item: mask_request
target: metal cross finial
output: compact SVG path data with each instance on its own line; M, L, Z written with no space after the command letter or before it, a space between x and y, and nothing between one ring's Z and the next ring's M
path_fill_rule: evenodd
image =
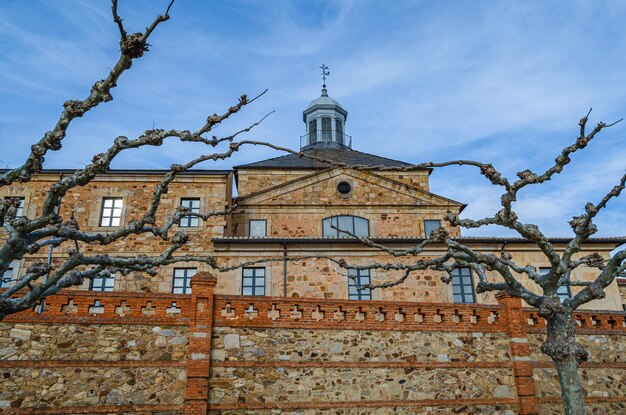
M322 71L323 87L324 88L326 88L326 83L325 85L326 77L330 75L329 68L329 67L324 64L323 64L319 67Z

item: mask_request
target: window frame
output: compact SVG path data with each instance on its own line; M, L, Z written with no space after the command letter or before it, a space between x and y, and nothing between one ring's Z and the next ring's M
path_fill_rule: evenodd
M452 270L452 277L451 284L453 292L453 302L456 304L476 304L477 300L475 291L473 273L470 267L462 267L460 268L456 268ZM463 280L464 277L470 277L470 283L466 284ZM466 301L466 296L471 294L472 300L471 302ZM458 294L455 293L455 287L460 287L460 293ZM461 300L459 303L456 298L457 294L461 296ZM466 270L468 271L468 275L464 275L461 271ZM466 292L466 287L470 287L470 291ZM459 282L460 283L455 283L455 276ZM460 273L457 275L453 274L458 271Z
M317 125L317 119L316 119L309 120L308 126L309 128L309 144L312 144L317 142L317 134L318 130Z
M438 229L442 227L441 220L435 219L424 219L424 229L425 237L428 238L433 230ZM438 226L437 227L430 230L430 233L427 228L428 224L432 225L432 224L436 222Z
M265 219L249 219L248 224L248 237L262 238L267 237L267 220ZM252 222L263 222L264 226L264 230L263 235L254 235L254 237L251 233L252 229Z
M367 219L359 216L351 215L337 215L329 217L322 219L322 237L327 238L342 238L351 237L350 235L340 236L340 233L344 233L337 229L329 228L329 231L333 232L337 235L326 235L325 230L325 224L328 220L332 226L333 224L333 219L336 219L335 227L339 228L339 218L344 217L348 217L352 219L352 229L345 229L357 236L369 237L371 233L370 226L370 221ZM358 234L356 231L356 224L355 219L363 220L367 229L367 234L365 235Z
M192 277L196 275L198 271L196 267L177 267L173 268L172 279L172 294L191 294L191 281ZM177 271L183 271L183 278L177 277ZM177 286L176 283L177 280L182 280L183 282L182 286ZM181 292L177 292L177 290L182 290Z
M332 121L332 117L328 116L324 116L322 117L321 118L321 141L324 142L332 142L333 140L332 133L333 135ZM329 128L325 129L324 126L326 120L327 123Z
M568 285L561 285L561 286L557 288L557 296L561 302L562 302L567 299L571 299L572 297L571 287ZM551 267L540 267L538 272L542 275L544 275L551 271ZM567 292L561 292L564 288Z
M124 208L125 210L124 198L116 196L111 197L107 196L108 197L102 197L101 201L100 214L98 222L98 226L101 228L117 228L123 226ZM121 202L120 215L119 217L114 216L115 203L118 199ZM111 216L107 216L108 220L108 225L102 224L105 218L104 213L105 209L111 209ZM114 202L110 208L104 206L107 200L111 200ZM119 219L119 224L115 225L112 224L113 219Z
M266 296L266 291L267 271L265 267L243 267L241 275L242 275L241 292L241 296ZM251 285L245 285L245 279L250 277L251 281ZM263 276L258 276L256 272L263 270ZM251 293L245 294L246 288L251 288ZM245 275L246 271L252 271L252 275L248 276ZM257 280L262 280L262 284L257 284ZM257 293L257 289L262 289L262 293Z
M15 218L16 219L24 216L25 200L26 200L25 196L4 196L4 200L11 199L19 199L20 203L16 211ZM3 218L2 223L0 223L0 227L4 227L6 218Z
M16 270L14 267L10 266L4 271L1 278L0 279L0 289L9 288L13 285L14 280L13 278ZM9 279L5 281L5 277L8 272L10 272Z
M361 290L357 290L357 283L354 279L350 278L350 274L354 273L359 286L363 286L365 284L371 284L371 277L370 270L366 269L362 269L348 268L348 300L372 300L372 291L369 287ZM367 278L367 282L363 282L361 278ZM354 288L354 293L351 292L351 288Z
M113 292L114 290L115 278L115 274L112 274L107 277L95 277L90 280L90 285L89 289L92 291L101 292ZM101 283L98 285L95 284L95 280L101 280ZM106 282L111 281L110 287Z
M342 144L344 144L344 143L343 121L337 118L335 120L335 127L336 141Z
M185 197L179 199L179 206L188 208L189 212L199 214L201 206L201 198L197 197ZM196 228L200 227L200 218L197 216L189 215L185 215L180 217L179 221L178 226L182 228ZM198 204L197 208L193 208L193 206L186 206L182 203L187 202L197 202ZM182 224L184 220L186 220L186 224ZM195 225L191 223L195 220Z

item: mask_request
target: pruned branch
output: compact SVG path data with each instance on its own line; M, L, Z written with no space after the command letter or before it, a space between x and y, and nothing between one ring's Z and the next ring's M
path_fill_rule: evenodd
M86 113L101 104L112 100L111 90L116 86L118 81L125 71L131 68L133 59L141 57L148 49L147 40L159 24L169 19L169 11L174 1L171 1L164 15L159 15L143 33L127 34L122 20L117 13L117 0L112 0L113 19L120 31L120 47L121 53L116 63L105 78L94 83L89 95L84 100L69 100L64 103L64 109L54 127L49 131L35 144L31 147L31 151L25 162L20 166L0 174L0 186L5 186L17 181L23 182L31 180L34 175L40 172L43 166L44 158L48 151L59 151L62 147L62 142L66 135L68 127L74 119L82 117Z

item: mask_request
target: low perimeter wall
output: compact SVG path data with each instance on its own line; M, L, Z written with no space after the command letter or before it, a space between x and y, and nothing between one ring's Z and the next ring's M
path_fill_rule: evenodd
M539 350L545 334L545 321L530 309L522 309L520 300L500 295L498 306L325 300L214 295L215 279L203 273L192 280L193 295L125 293L68 292L47 299L40 314L32 310L8 317L0 326L0 412L10 414L113 414L140 415L210 414L219 415L408 414L562 414L557 376L551 362ZM590 414L626 414L626 322L624 313L582 312L577 314L579 340L591 353L591 360L580 367Z

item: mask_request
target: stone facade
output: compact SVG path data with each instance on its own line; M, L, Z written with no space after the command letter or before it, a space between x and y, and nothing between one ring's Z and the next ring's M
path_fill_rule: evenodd
M356 170L340 167L313 169L271 168L261 169L244 167L233 171L205 171L185 173L175 180L162 200L157 220L163 221L183 198L199 198L201 212L220 211L236 203L237 207L231 215L214 217L196 227L179 228L190 234L190 242L180 253L214 255L221 265L235 266L247 261L273 260L259 265L265 268L265 294L295 297L348 299L348 279L345 270L326 259L288 260L293 257L316 256L342 258L354 265L414 260L414 258L394 258L345 238L323 239L323 219L338 215L350 215L366 219L371 237L387 238L385 244L393 248L406 249L425 234L425 220L438 220L447 227L443 218L447 211L462 211L462 204L429 192L427 170L408 171L388 169L379 171ZM98 226L104 197L120 197L123 201L122 224L140 216L146 207L163 172L112 172L87 185L70 191L64 199L60 213L65 216L74 210L81 228L88 231L106 231L111 229ZM452 287L442 283L437 273L425 271L414 273L402 286L373 292L371 298L381 300L453 302ZM126 276L115 276L114 291L172 292L174 268L186 267L201 271L211 271L206 264L188 262L164 267L154 277L135 271ZM519 264L530 264L540 267L549 265L542 253L531 244L494 238L463 241L473 248L485 252L499 252L504 243ZM45 189L64 172L47 172L31 182L0 189L0 196L25 197L25 215L35 217L45 195ZM86 253L105 252L111 255L145 254L157 255L167 244L147 234L128 238L107 246L92 244L81 247ZM242 270L236 269L219 275L217 289L220 294L242 294ZM586 305L588 309L621 310L624 304L616 283L607 288L607 297ZM620 241L608 239L587 244L579 256L595 252L608 256ZM21 275L34 261L47 261L47 251L43 250L12 266ZM250 220L264 220L266 225L266 238L248 238ZM389 281L399 277L398 273L372 270L372 282ZM581 267L575 274L576 279L587 280L595 278L595 271ZM59 264L67 254L68 247L53 250L52 263ZM495 304L494 294L474 294L478 303ZM336 189L339 182L350 182L351 191L343 195ZM234 174L240 194L233 201L231 183ZM441 247L434 247L422 257L442 255ZM537 289L531 281L520 275L524 285ZM448 228L451 235L461 237L459 228ZM82 288L89 289L90 284L87 280ZM573 295L580 288L572 287Z

